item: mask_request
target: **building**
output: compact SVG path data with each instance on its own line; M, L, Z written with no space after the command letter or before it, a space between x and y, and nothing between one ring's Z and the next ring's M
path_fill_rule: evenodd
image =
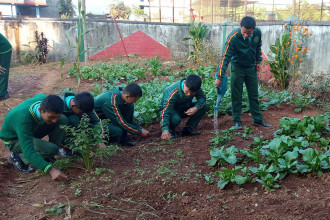
M38 18L43 17L47 17L58 18L59 16L58 10L57 7L57 0L0 0L0 17L36 17Z

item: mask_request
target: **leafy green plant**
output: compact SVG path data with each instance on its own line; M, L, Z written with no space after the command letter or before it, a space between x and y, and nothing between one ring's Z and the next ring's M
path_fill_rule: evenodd
M95 157L95 153L97 149L97 145L101 143L105 142L103 138L107 135L107 131L103 129L101 123L91 126L89 122L90 120L88 116L84 114L81 119L77 128L69 126L62 126L66 133L68 140L72 143L70 147L71 147L72 151L79 151L84 162L86 170L91 170L93 167Z
M291 102L297 105L299 107L294 110L297 112L301 112L303 110L309 105L314 102L315 102L316 99L311 97L311 95L309 95L305 97L300 94L297 94L297 96L293 98Z
M47 214L54 215L58 215L62 213L63 209L66 205L61 203L58 205L56 205L51 208L47 209L45 209L45 213Z
M304 161L307 166L302 165L300 166L299 167L300 172L304 173L305 172L317 172L320 177L322 174L322 169L329 169L330 167L330 159L329 155L321 153L319 153L316 149L310 148L306 148L308 149L300 150L299 153L301 154Z
M259 167L249 167L249 169L251 172L256 174L257 176L255 179L255 180L263 185L267 191L272 191L274 187L275 188L279 188L279 186L276 182L278 178L279 180L280 174L278 174L274 177L270 172L269 168L264 164L259 164Z
M237 161L236 153L238 152L238 149L233 146L230 147L225 149L225 146L222 146L221 149L215 148L210 148L210 151L211 159L207 161L207 164L210 166L214 166L217 164L221 165L222 164L226 163L235 164Z
M155 76L157 76L162 66L163 65L159 62L158 55L156 56L151 59L147 59L146 63L149 68L147 69Z
M29 64L34 62L38 62L40 64L46 63L47 62L48 50L49 46L48 43L48 39L44 37L44 33L42 31L40 35L39 36L38 31L35 31L34 41L30 42L27 44L22 45L28 48L28 50L26 51L22 51L20 55L24 57L23 58L25 64Z
M190 45L193 49L193 51L189 52L188 55L188 59L192 58L194 62L200 65L201 61L200 59L201 57L201 52L204 48L204 42L207 35L209 34L210 30L206 25L201 22L200 23L196 25L195 22L195 18L193 15L193 18L188 24L189 29L188 34L191 36L183 38L183 41L192 40L192 44L188 44L189 47Z
M72 164L72 159L70 158L63 158L59 160L56 160L53 164L53 165L55 168L60 170L63 171L67 170Z
M243 184L248 180L250 179L248 175L244 176L238 174L236 174L244 168L240 166L236 166L235 168L231 169L222 168L222 171L217 171L216 170L215 175L219 177L217 185L220 189L223 189L227 184L231 182L235 182L237 184ZM245 174L247 174L247 170L245 167Z

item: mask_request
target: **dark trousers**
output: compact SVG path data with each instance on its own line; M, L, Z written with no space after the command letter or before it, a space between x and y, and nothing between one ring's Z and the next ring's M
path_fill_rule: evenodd
M206 114L207 108L206 104L193 115L191 116L186 115L184 112L191 108L195 106L195 103L190 103L189 107L187 108L179 108L171 111L170 114L170 125L169 127L171 131L175 131L176 127L180 125L182 118L190 117L189 118L187 122L186 125L192 129L195 129L198 125L203 116Z
M35 130L33 139L34 147L38 154L45 159L51 158L52 157L57 154L61 143L64 136L64 130L60 128L60 125L67 125L67 119L63 114L57 121L56 123L52 124L47 124L45 123L38 126ZM25 164L29 164L29 161L27 161L22 153L22 151L21 146L18 140L15 140L10 142L10 144L6 145L9 151L16 153L20 153L19 154L22 160ZM42 138L48 135L49 137L49 141L42 140L41 137Z
M0 54L0 66L5 68L6 70L5 69L4 73L0 72L0 96L4 96L9 92L7 91L8 85L9 73L11 58L12 50L9 51L9 52L2 54Z
M235 65L231 65L231 88L232 108L232 112L234 123L241 122L242 95L243 89L243 83L245 83L247 90L248 94L249 104L250 111L254 121L258 122L263 120L262 114L261 114L259 105L258 96L258 78L255 67L245 68L241 68Z

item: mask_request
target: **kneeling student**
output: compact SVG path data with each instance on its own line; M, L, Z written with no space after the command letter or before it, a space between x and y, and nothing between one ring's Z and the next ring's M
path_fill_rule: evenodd
M201 134L199 131L193 131L197 126L199 122L205 114L207 110L205 102L206 102L206 96L201 87L202 82L201 78L197 75L190 74L187 79L183 79L169 86L165 91L159 107L160 107L160 121L162 133L160 138L164 140L169 140L177 137L176 128L181 122L182 118L190 117L185 126L182 130L182 136L192 136ZM195 96L198 102L192 101Z
M133 118L134 114L134 104L142 95L142 89L138 84L134 83L130 83L123 89L119 88L111 90L100 95L95 98L95 104L94 108L98 116L102 119L110 119L110 121L107 125L108 129L109 129L110 139L124 146L134 146L137 144L129 139L127 133L138 135L145 137L150 133L138 124L134 122Z
M4 119L3 125L0 134L0 138L4 141L6 148L12 152L8 158L9 163L13 164L13 165L18 172L29 173L36 171L27 164L31 164L35 167L51 175L52 179L67 178L62 172L52 167L51 163L55 160L54 155L58 153L59 148L65 132L60 127L60 125L67 125L67 118L62 113L64 109L64 104L62 99L55 95L51 95L47 96L43 94L39 94L25 101L8 112ZM49 136L49 141L42 140L42 138L47 135Z
M63 114L67 117L68 121L68 125L77 128L81 118L83 114L87 114L89 116L91 124L95 124L99 121L93 111L94 105L94 97L88 92L82 92L77 94L71 93L65 93L63 97L62 98L64 102L64 110ZM64 139L64 143L59 150L59 155L64 158L67 157L72 157L76 155L67 147L66 146L70 144L65 140Z

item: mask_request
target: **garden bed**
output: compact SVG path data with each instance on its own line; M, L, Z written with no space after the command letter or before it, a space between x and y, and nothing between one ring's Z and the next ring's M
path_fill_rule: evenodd
M216 183L208 184L203 176L220 170L220 166L214 167L208 166L206 161L210 159L210 140L214 138L213 117L206 116L199 125L202 135L191 137L182 137L169 141L160 141L161 132L157 121L152 123L145 127L151 131L149 137L145 139L133 136L133 140L138 142L136 147L119 149L110 159L98 160L91 173L77 168L70 168L64 172L69 176L68 181L52 181L49 175L38 174L19 174L5 161L10 152L0 142L0 218L7 219L70 219L107 219L327 219L330 206L329 190L330 184L330 173L325 173L319 178L316 173L298 174L292 174L277 183L281 186L274 191L267 191L257 182L238 185L229 183L223 190L218 188ZM41 92L49 94L77 84L73 78L66 78L66 74L61 78L59 64L50 63L45 65L26 68L18 67L12 68L9 84L11 99L0 102L1 124L5 113L25 99ZM245 148L253 142L253 137L263 136L263 139L272 139L274 132L280 128L280 119L284 117L301 118L305 115L314 116L322 114L322 110L311 106L298 113L294 104L281 103L277 105L271 105L263 114L265 120L274 126L270 128L264 128L252 126L252 119L248 111L242 115L242 125L250 128L253 133L249 134L245 140L242 136L243 131L233 135L233 140L227 143L229 147L234 145L239 149ZM225 115L218 118L219 130L229 129L233 124L231 116ZM90 80L83 80L80 87L80 91L86 90L90 91L94 89L92 83L100 81ZM182 71L180 67L173 62L168 64L174 72ZM154 76L150 74L139 82L146 82L152 80ZM161 80L167 80L169 76L160 76Z

